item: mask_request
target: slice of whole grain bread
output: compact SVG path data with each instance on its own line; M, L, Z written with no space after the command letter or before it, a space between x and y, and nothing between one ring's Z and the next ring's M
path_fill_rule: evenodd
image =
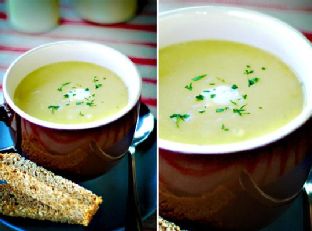
M102 202L102 198L98 196L78 185L39 166L15 153L9 153L5 154L0 154L0 180L5 180L7 184L0 184L0 213L10 216L14 216L25 217L42 220L49 220L59 222L75 224L80 224L87 226Z

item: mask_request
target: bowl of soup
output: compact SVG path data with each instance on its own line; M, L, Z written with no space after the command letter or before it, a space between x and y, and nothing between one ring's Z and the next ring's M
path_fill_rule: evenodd
M206 6L178 9L161 14L159 20L159 214L171 220L191 222L208 227L237 230L256 230L270 223L283 212L300 193L311 166L311 137L312 87L312 68L308 61L312 59L312 48L310 42L299 32L282 21L255 11L232 7Z
M134 64L124 55L117 51L104 45L83 41L61 41L40 46L33 49L20 56L10 65L3 79L3 91L5 103L0 107L0 119L6 122L10 129L17 151L39 164L53 170L81 177L90 177L99 175L105 172L115 165L126 153L132 141L138 116L140 94L141 90L141 79Z

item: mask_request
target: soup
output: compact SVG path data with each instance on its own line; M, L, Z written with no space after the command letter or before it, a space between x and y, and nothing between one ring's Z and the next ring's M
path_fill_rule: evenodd
M160 49L159 54L159 126L160 138L181 143L196 144L214 144L231 143L253 138L266 134L281 127L290 121L302 111L304 102L301 84L289 67L278 58L263 50L243 44L229 41L201 40L171 45Z
M101 66L85 62L72 62L62 62L50 64L39 68L26 76L20 83L15 91L14 100L17 106L30 115L43 120L63 124L75 124L89 122L99 120L113 115L126 106L128 102L128 91L126 86L122 80L113 72Z

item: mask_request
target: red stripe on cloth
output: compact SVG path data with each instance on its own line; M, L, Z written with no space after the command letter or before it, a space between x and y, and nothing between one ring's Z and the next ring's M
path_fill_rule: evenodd
M0 91L2 91L2 84L0 84Z
M157 61L156 59L146 58L140 58L128 56L131 60L133 62L136 64L141 65L150 65L155 66L157 65Z
M126 44L135 45L146 46L155 48L157 45L156 43L148 42L134 41L130 41L103 39L98 38L86 37L84 38L80 36L78 39L77 36L64 35L48 34L41 34L40 36L29 33L21 33L13 30L9 30L3 29L0 28L0 33L3 34L8 34L20 36L21 35L29 37L32 37L37 39L38 37L42 38L59 39L64 40L68 39L77 40L85 40L98 42L105 43L110 43L123 44L128 45Z
M5 12L0 12L0 19L2 20L6 20L7 18L7 16Z
M63 25L75 25L94 26L98 26L107 28L124 29L136 30L152 32L156 32L157 30L157 26L153 24L149 25L132 24L128 23L109 24L101 24L87 21L73 20L62 18L61 17L60 23Z
M30 48L26 48L14 47L4 46L6 45L0 45L0 50L3 51L19 52L25 52L29 50L30 50Z
M128 56L135 64L140 65L149 65L156 66L157 62L157 60L156 59L146 58L140 58L136 57ZM0 45L0 51L20 52L25 52L29 50L30 48L12 47L8 46Z
M302 32L308 39L312 42L312 32Z
M153 84L157 84L157 80L155 79L146 78L142 78L143 82Z
M154 98L146 98L142 97L141 99L141 103L142 102L150 106L155 106L156 108L157 104L157 100Z

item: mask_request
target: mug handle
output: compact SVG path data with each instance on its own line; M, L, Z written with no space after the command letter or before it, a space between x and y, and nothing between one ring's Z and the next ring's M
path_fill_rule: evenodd
M239 182L242 188L252 197L261 203L269 207L277 207L289 204L291 202L297 197L298 197L301 192L301 190L290 196L285 198L277 198L270 195L264 192L257 184L250 174L245 170L243 170L240 175L239 178Z
M9 111L7 109L4 104L2 105L0 105L0 121L4 122L6 125L7 126L8 126L9 120ZM17 152L16 148L13 146L7 146L9 147L0 148L0 153L4 153Z

